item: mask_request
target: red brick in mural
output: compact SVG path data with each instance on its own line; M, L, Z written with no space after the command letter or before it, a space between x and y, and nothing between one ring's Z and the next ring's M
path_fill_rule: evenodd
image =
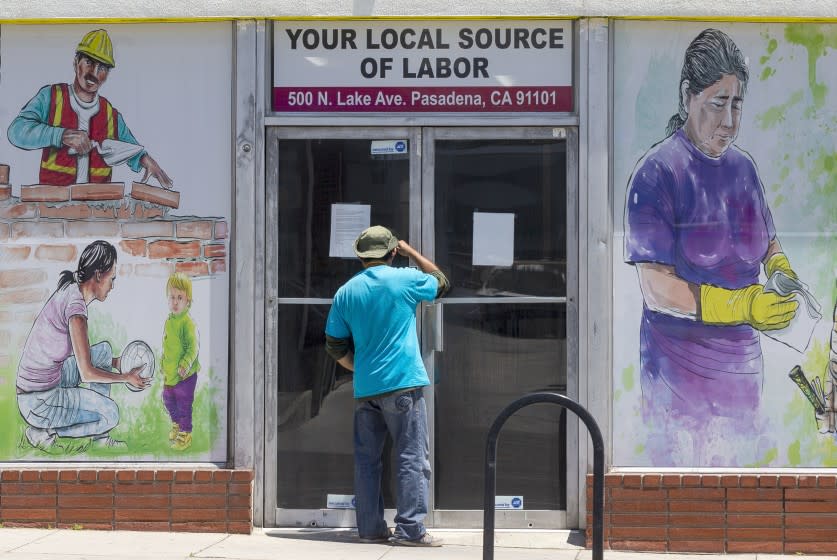
M141 183L133 182L130 195L134 199L151 203L160 206L172 208L178 208L180 201L180 192L169 190Z
M0 240L12 242L3 246L3 262L33 260L32 265L39 260L68 262L72 260L90 238L121 239L119 247L132 257L146 257L149 261L171 266L140 268L146 273L155 269L162 274L176 268L195 276L213 275L226 270L226 248L222 240L227 238L228 226L224 218L199 218L174 216L169 213L173 192L137 183L133 183L131 196L125 197L123 183L104 183L60 187L33 185L21 187L21 196L0 199ZM152 193L166 204L161 205L138 200L137 193Z
M0 279L0 303L9 317L0 321L0 364L6 364L10 359L8 348L22 346L21 334L12 337L9 324L31 324L37 311L52 291L52 283L43 270L58 263L73 263L91 239L106 239L114 242L121 252L119 275L164 279L174 272L182 272L193 277L210 277L227 272L225 242L229 226L224 218L174 216L170 213L174 196L170 191L134 183L131 196L125 196L122 182L59 187L35 185L21 187L21 197L0 198L0 259L3 269ZM162 205L137 199L137 193L150 193L163 201ZM37 517L41 508L34 508L32 515Z

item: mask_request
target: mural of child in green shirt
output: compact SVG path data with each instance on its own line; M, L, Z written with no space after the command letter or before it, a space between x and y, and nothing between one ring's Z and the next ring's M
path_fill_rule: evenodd
M182 273L175 273L169 277L166 287L167 299L170 313L164 325L163 348L161 363L161 370L164 377L164 385L162 399L172 421L172 425L169 438L172 449L180 451L190 448L192 441L192 412L197 376L200 366L198 359L199 339L197 328L189 314L192 301L192 283L190 278Z

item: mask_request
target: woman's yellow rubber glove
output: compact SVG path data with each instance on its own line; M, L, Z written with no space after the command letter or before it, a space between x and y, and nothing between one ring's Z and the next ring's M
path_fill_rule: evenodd
M727 289L704 284L700 286L701 320L708 324L725 325L748 324L758 330L777 330L787 327L794 316L798 305L792 295L781 296L773 292L765 292L760 284L755 284L739 289Z
M794 279L798 279L798 277L791 267L788 259L784 253L780 252L771 256L765 264L765 272L768 279L775 271L780 270L788 276Z

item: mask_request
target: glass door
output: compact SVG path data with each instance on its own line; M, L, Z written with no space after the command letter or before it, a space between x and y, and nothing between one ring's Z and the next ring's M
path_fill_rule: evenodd
M268 259L268 285L275 285L275 294L269 306L267 319L269 380L266 384L266 410L277 411L266 427L266 512L276 511L275 525L351 527L355 525L351 499L353 492L352 373L336 364L325 352L324 326L334 292L362 267L341 234L364 222L388 225L399 237L420 239L419 205L418 128L352 129L310 127L303 129L270 129L268 136L267 238L273 252ZM395 507L389 482L385 494L386 508ZM391 471L387 460L384 473Z
M453 290L429 309L426 324L433 332L424 338L433 385L434 485L434 525L442 527L480 527L483 519L485 442L489 426L504 407L526 393L543 390L567 393L568 184L571 174L565 129L431 128L423 134L423 247L452 282ZM497 473L498 509L497 528L562 528L566 526L567 482L567 415L556 406L538 405L522 410L507 422L499 439Z
M266 382L265 477L265 521L268 526L353 527L353 419L352 376L326 355L323 334L332 296L360 267L358 260L341 248L340 232L366 213L371 224L385 224L440 266L454 285L447 297L422 306L417 315L424 359L432 384L426 391L430 420L432 465L430 527L482 527L484 448L488 428L501 409L521 395L536 390L568 391L567 296L575 261L566 248L574 244L569 185L575 182L573 130L532 128L300 127L267 130L267 257ZM577 477L575 456L567 462L567 418L555 407L540 405L523 410L507 423L500 437L497 490L509 509L498 509L497 528L566 528L566 510L577 490L566 485ZM390 524L394 515L393 481L387 452L384 495ZM394 266L410 265L400 256Z

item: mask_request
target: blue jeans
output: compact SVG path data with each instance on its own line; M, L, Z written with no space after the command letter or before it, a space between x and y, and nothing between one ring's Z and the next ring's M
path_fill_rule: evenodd
M392 436L397 465L397 509L394 536L400 539L413 540L421 538L425 533L424 521L429 505L429 483L431 470L429 459L429 439L427 423L427 411L421 387L404 393L356 402L354 418L354 480L358 534L363 539L387 534L381 485L382 477L382 455L388 432Z
M76 438L106 434L119 423L119 409L116 403L109 398L110 384L102 383L90 383L88 388L80 387L81 380L75 356L70 356L62 364L60 384L50 390L17 395L19 410L26 423L35 427L48 430L50 434L55 433L62 437L71 437ZM113 355L109 342L101 342L90 347L91 359L94 366L111 372Z

